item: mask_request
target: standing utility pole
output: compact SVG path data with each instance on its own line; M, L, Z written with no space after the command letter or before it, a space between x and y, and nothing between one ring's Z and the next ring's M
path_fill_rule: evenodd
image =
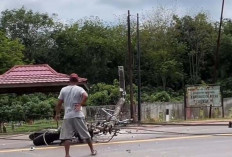
M131 51L131 37L130 22L130 12L128 9L128 20L127 18L128 26L128 48L129 62L128 66L129 76L130 94L130 107L131 117L133 120L134 122L135 120L134 104L133 97L133 86L132 82L133 84L132 80L133 82L132 77L133 77L132 74L132 56L133 58Z
M137 53L138 69L138 121L141 122L141 81L140 66L140 43L139 28L139 14L137 14Z
M223 18L224 4L224 0L222 0L222 5L221 14L219 28L217 43L217 45L215 55L215 59L214 74L214 83L216 83L218 77L219 65L219 51L220 45L221 31L222 22Z

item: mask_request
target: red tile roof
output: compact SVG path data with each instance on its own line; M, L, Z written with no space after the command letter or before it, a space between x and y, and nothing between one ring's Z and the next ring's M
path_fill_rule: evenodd
M60 83L66 85L69 81L69 76L65 74L58 73L47 64L42 64L40 65L19 65L15 66L2 75L0 75L0 87L4 86L15 87L22 86L20 87L39 86L43 86L43 84L55 85ZM79 84L83 84L87 83L87 79L85 78L79 78Z

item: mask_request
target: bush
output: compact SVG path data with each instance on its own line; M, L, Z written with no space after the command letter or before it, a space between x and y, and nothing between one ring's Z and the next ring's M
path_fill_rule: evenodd
M148 94L143 94L143 98L142 96L143 102L169 102L171 99L170 95L165 91L160 91L162 92L157 92L156 94L152 94L151 96L146 95Z
M160 102L169 102L171 98L170 99L170 95L165 91L161 91L163 92L159 92L155 95L154 100Z
M110 98L108 94L108 91L104 90L104 91L97 92L93 94L91 94L87 102L88 105L96 105L94 106L99 105L108 105Z
M117 80L114 80L114 84L112 85L107 84L103 83L99 83L94 85L91 87L91 91L89 93L89 98L87 102L87 105L96 105L94 106L105 105L116 104L119 98L119 84Z
M146 93L142 93L141 96L141 101L144 102L151 102L151 97Z

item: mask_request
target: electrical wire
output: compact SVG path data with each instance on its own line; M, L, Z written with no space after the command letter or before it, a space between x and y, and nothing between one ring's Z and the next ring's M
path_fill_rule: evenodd
M46 131L45 133L44 131L43 137L44 143L48 146L47 142L46 141L45 136L48 131Z

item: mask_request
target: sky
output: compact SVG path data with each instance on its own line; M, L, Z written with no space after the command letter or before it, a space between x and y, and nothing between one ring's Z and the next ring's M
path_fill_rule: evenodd
M1 12L7 9L9 10L21 8L23 5L26 10L30 9L34 12L46 13L50 15L54 13L58 15L58 19L65 22L70 21L75 21L87 17L93 16L97 16L101 19L107 22L113 22L119 18L127 15L128 9L132 15L141 14L151 11L161 6L165 8L170 9L180 16L187 15L195 16L198 12L203 11L207 13L212 21L219 21L220 17L222 4L222 0L0 0L0 12ZM232 0L225 0L224 11L223 18L228 18L232 19Z

